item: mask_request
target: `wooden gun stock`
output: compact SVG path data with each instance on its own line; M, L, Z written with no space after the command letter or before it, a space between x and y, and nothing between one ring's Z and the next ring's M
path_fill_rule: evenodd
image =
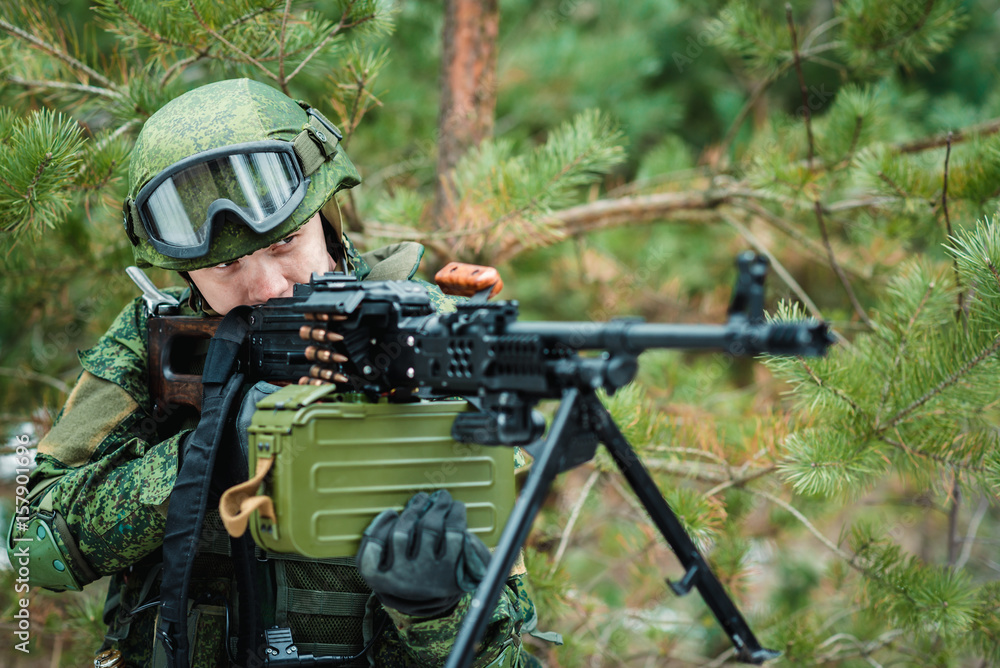
M207 343L212 337L222 319L187 316L157 316L149 318L149 382L156 415L162 415L171 406L188 406L200 411L202 396L201 374L192 372L199 347L203 345L207 348Z

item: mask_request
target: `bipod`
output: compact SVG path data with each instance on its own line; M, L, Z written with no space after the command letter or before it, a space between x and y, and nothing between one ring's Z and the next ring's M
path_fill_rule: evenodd
M564 390L561 403L547 435L525 449L535 458L531 470L502 533L483 580L475 592L445 668L467 668L471 663L508 574L555 477L593 458L599 442L604 444L641 503L684 567L685 573L679 581L667 583L676 594L683 595L696 588L734 645L738 661L758 665L781 654L775 651L763 648L663 497L649 473L592 388L570 387Z

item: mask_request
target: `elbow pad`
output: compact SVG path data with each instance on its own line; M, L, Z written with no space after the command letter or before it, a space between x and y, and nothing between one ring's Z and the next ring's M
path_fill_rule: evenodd
M43 497L38 509L26 520L16 518L11 524L7 539L8 554L15 570L21 575L22 569L28 569L27 577L29 585L42 587L55 591L81 591L82 587L98 577L90 568L80 553L63 517L51 509L51 491ZM81 570L82 580L71 570L71 564ZM62 543L67 549L61 548L56 536L57 530Z

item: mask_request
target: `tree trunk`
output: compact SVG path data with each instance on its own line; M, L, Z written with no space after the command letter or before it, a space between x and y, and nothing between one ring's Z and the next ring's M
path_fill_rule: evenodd
M496 96L496 47L499 25L498 0L445 0L445 19L442 36L442 64L440 82L441 98L438 131L438 143L437 180L432 225L433 229L448 229L455 221L455 204L451 185L450 172L464 154L492 133Z

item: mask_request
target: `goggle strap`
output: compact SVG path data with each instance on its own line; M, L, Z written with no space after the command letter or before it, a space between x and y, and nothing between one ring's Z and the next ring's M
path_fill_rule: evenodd
M303 130L293 139L292 144L303 166L303 174L307 177L314 173L325 162L333 158L337 152L340 137L329 129L333 126L326 127L322 119L318 118L318 111L313 114L309 114L308 121Z
M131 242L135 245L142 241L149 241L149 236L145 229L144 225L140 222L139 213L132 197L127 197L123 206L123 215L126 232Z

